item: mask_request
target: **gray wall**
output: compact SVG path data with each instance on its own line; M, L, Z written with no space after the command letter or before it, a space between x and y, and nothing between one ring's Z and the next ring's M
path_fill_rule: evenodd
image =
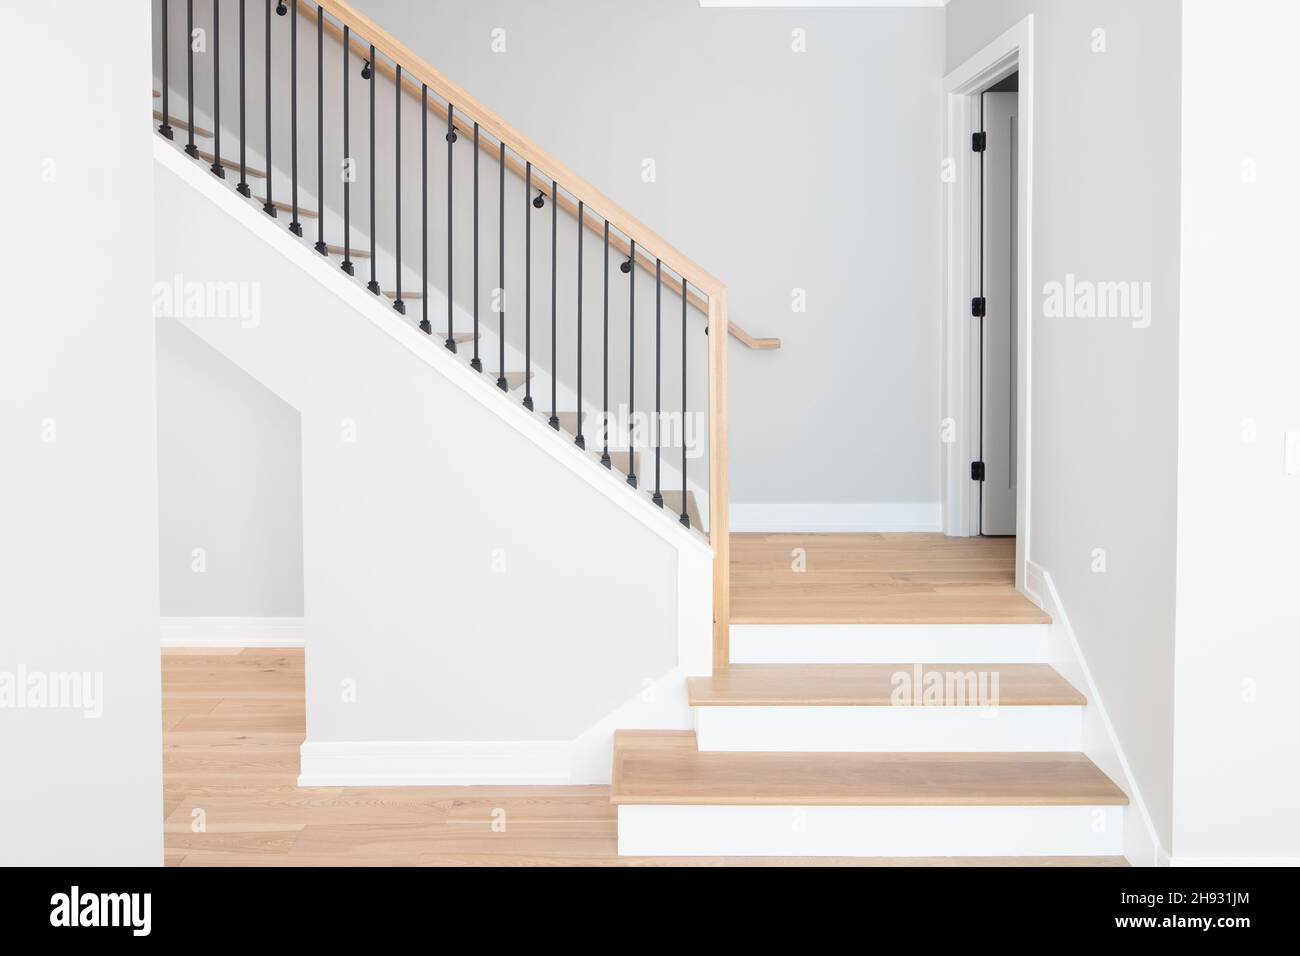
M1041 300L1033 304L1031 559L1052 574L1165 849L1170 848L1173 723L1174 561L1177 478L1180 155L1180 8L1176 0L1096 0L1087 4L1032 0L954 0L947 8L948 68L954 68L1029 13L1035 16L1033 287L1064 280L1067 272L1091 281L1148 281L1152 283L1152 324L1140 330L1124 319L1043 318ZM1091 53L1093 29L1105 28L1107 53ZM1092 572L1095 548L1106 550L1106 573Z
M150 98L148 3L79 4L74 16L59 4L5 4L6 28L24 39L9 51L10 76L42 79L4 84L3 113L14 132L0 151L0 180L7 184L0 258L6 269L3 343L0 347L0 579L0 672L91 674L101 681L100 717L85 717L83 709L0 709L0 861L8 865L133 866L162 864L162 805L154 356L150 300L153 195L151 137L142 115Z
M302 616L302 495L300 415L292 408L175 321L160 319L157 324L158 375L159 541L162 608L163 616Z

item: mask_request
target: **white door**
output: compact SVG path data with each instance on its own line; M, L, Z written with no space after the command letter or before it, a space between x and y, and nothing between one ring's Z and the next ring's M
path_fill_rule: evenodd
M981 251L980 255L982 294L985 300L985 317L980 321L981 365L980 390L981 396L979 458L984 464L984 479L980 486L980 533L986 535L1015 535L1016 516L1016 316L1017 114L1018 92L982 93L982 115L986 144L982 157Z

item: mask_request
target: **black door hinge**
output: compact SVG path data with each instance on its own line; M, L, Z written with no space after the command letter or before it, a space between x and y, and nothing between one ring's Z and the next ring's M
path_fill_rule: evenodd
M986 299L981 296L972 299L971 306L971 313L973 317L985 317L986 313Z
M986 151L987 143L987 133L983 131L972 133L972 150L976 152L982 152Z
M971 480L981 482L985 480L985 464L981 461L976 461L971 463Z

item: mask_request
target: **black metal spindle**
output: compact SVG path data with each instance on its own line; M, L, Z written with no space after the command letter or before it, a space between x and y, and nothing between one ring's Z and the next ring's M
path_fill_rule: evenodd
M395 151L394 155L395 187L395 212L396 294L393 305L394 309L401 314L405 314L406 308L402 299L401 212L401 105L402 94L401 65L395 63Z
M583 404L582 373L583 343L583 300L584 296L583 273L583 239L585 220L585 209L583 201L579 200L577 219L578 226L577 231L577 369L576 412L577 417L575 443L578 447L586 449L583 432L584 415Z
M214 135L213 160L210 168L214 175L224 179L225 173L221 157L220 93L219 14L220 4L219 0L213 0L213 28L212 45L213 67L213 131Z
M627 424L629 463L627 483L633 487L637 487L635 448L634 440L635 372L635 261L636 252L635 240L630 238L630 256L628 262L633 266L626 270L629 275L629 399Z
M552 428L559 430L560 424L556 408L558 371L557 364L557 265L557 182L552 178L551 195L552 221L551 239L551 306L552 318L551 351L551 393L552 414L548 422Z
M428 118L427 85L422 83L421 88L421 268L422 298L422 316L419 328L426 334L432 334L432 328L428 315L428 201L427 175L428 171L427 153L428 149L427 116Z
M265 105L265 131L266 195L262 210L273 218L277 218L277 210L273 203L272 131L271 70L272 66L271 35L271 0L266 0L265 7L265 66L264 83Z
M531 395L531 218L532 166L531 162L526 162L524 199L525 198L525 376L525 394L522 404L531 411L534 405Z
M304 231L298 217L299 213L298 196L298 170L297 71L298 45L297 40L298 4L295 0L292 8L291 25L291 80L290 84L291 106L291 196L292 218L288 229L295 235L301 237Z
M608 388L608 339L609 289L609 223L607 219L604 223L603 305L603 383L602 392L603 414L603 448L600 462L607 468L612 468L612 461L609 451L609 411Z
M314 248L322 255L328 255L328 247L324 238L325 205L324 188L324 109L323 76L324 69L323 56L323 8L318 5L316 27L318 69L317 73L318 87L317 133L318 139L318 194L317 198L318 208L318 238Z
M239 0L239 102L240 180L236 190L246 198L251 196L251 190L246 177L246 111L245 78L246 66L245 39L246 21L245 0Z
M454 123L454 105L449 101L447 111L447 132L445 137L447 142L447 335L444 345L449 350L456 353L457 347L454 336L453 261L453 147L458 138Z
M375 104L376 88L375 75L377 71L375 61L375 48L372 43L369 48L369 58L363 68L362 74L369 84L369 169L370 177L369 200L370 224L370 255L371 277L367 285L368 290L379 296L381 291L377 278L377 254L375 221L376 197L376 150L375 127Z
M349 72L350 28L345 24L343 28L342 61L343 70L342 85L343 113L343 169L344 221L344 251L341 269L350 276L355 274L355 268L350 256L350 189L355 169L350 153L349 114Z
M170 140L174 140L174 132L169 120L169 40L168 17L168 0L162 0L161 8L161 118L158 133Z
M661 451L660 432L662 424L661 417L661 314L662 268L661 260L656 257L656 280L655 303L656 307L655 324L655 414L651 430L655 445L655 481L652 499L656 505L663 507L663 498L660 487L661 479Z
M476 371L481 372L483 367L479 352L479 205L478 201L479 185L479 124L475 121L473 136L473 288L473 343L474 353L470 365Z
M680 522L689 529L690 525L687 505L687 369L687 307L688 293L687 280L682 277L681 290L682 316L682 390L680 438L682 446L682 492Z
M187 100L188 122L188 141L184 151L193 158L199 158L195 138L194 81L194 43L193 0L187 0Z
M506 146L502 140L499 145L499 280L497 291L497 303L499 310L499 376L496 384L502 391L509 391L504 369L505 349L505 281L504 251L505 243L504 237L505 229L505 190Z

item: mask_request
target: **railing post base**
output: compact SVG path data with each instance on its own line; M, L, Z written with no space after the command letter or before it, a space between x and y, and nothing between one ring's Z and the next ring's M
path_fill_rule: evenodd
M367 289L373 294L377 296L381 294L381 289L377 280L372 279L367 284Z
M314 245L315 250L321 255L326 256L329 254L329 249L327 244L323 241L317 241Z
M191 143L186 145L184 148L185 153L195 159L201 159L197 146Z
M251 187L245 182L237 185L236 189L238 193L246 198L251 198L252 194Z
M355 268L353 262L350 260L344 260L340 266L343 271L350 276L355 276Z

